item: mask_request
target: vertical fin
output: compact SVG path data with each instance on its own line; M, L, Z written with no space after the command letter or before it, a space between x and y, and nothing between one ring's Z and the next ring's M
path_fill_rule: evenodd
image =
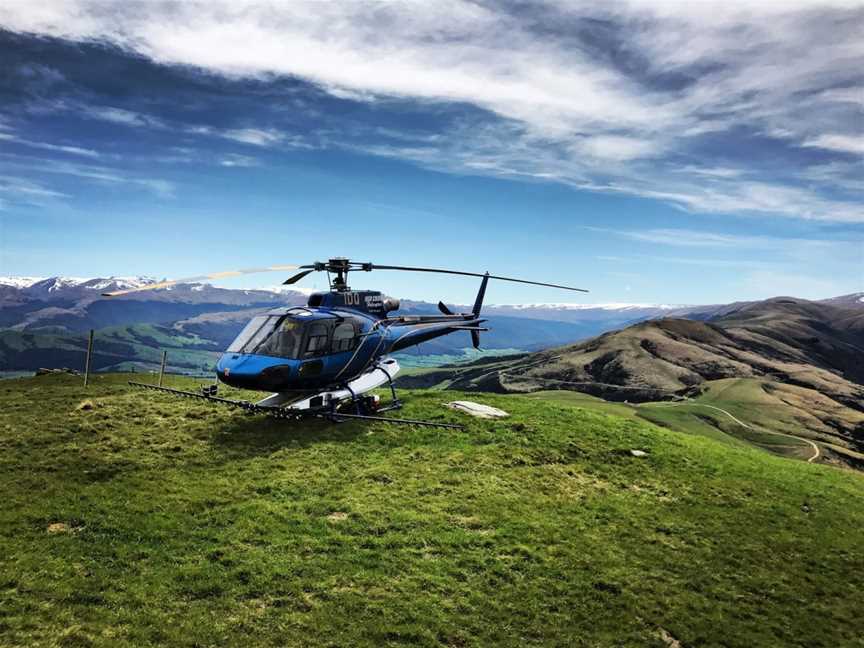
M476 298L472 313L475 318L478 318L480 315L487 285L489 278L489 274L487 270L483 278ZM470 333L473 347L476 349L480 349L480 336L479 331L471 330Z
M481 285L476 298L472 313L475 317L479 317L482 306L489 277L489 273L486 272L481 283Z

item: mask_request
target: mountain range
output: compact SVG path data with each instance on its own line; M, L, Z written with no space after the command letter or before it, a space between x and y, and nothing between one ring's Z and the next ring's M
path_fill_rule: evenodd
M0 370L26 371L45 366L81 367L88 330L96 329L96 347L93 365L97 370L149 369L159 362L161 350L167 349L172 370L191 373L207 371L217 357L252 316L270 308L304 304L308 294L297 290L273 289L225 289L202 283L179 284L168 289L104 299L100 293L146 285L157 280L149 277L105 277L87 278L65 277L0 277ZM631 304L578 305L566 304L488 306L484 310L492 330L483 336L483 349L492 354L531 351L588 337L641 320L682 310L678 307ZM453 335L429 342L407 354L408 364L426 364L471 357L469 336ZM400 312L408 314L437 313L437 305L405 298ZM453 304L454 310L467 310L469 306Z

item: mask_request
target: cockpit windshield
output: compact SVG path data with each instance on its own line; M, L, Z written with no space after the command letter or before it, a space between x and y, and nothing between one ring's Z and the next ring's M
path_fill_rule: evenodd
M303 331L307 324L286 317L277 322L271 335L253 352L262 355L273 356L287 358L298 358Z
M289 315L265 316L254 317L228 348L226 352L253 354L295 359L306 358L354 350L357 341L355 325L348 321L334 319L303 321Z
M253 340L261 341L261 335L266 336L272 329L272 324L279 318L268 316L257 316L252 319L244 328L227 349L227 352L236 353L246 352L251 353L248 349L256 345L252 344Z

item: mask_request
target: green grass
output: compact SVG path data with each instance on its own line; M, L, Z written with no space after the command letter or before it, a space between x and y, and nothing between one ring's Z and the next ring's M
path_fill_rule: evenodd
M694 399L635 404L615 403L577 392L565 391L542 391L531 393L528 397L593 411L640 419L668 429L701 436L734 446L751 445L782 456L807 460L814 455L814 447L805 439L820 442L820 461L837 461L827 454L826 447L854 458L858 455L852 450L836 446L836 439L827 434L812 431L818 423L815 419L803 420L809 400L820 396L811 390L772 383L770 391L765 390L765 381L757 379L723 379L704 383L704 393ZM845 410L842 415L864 417L851 410ZM783 392L783 400L769 391ZM735 421L730 414L746 425Z
M559 390L532 392L525 397L581 408L590 411L644 420L662 427L685 433L699 435L724 443L742 446L744 441L731 434L722 430L732 428L739 433L746 431L719 412L702 409L698 398L691 403L683 402L642 403L637 405L606 401L600 398L579 392Z
M864 478L858 473L787 460L756 450L662 429L643 421L530 397L427 391L405 392L404 416L465 423L463 431L376 424L288 424L210 405L129 389L123 376L98 376L86 393L79 378L54 376L0 382L0 489L0 646L524 646L666 646L660 628L686 646L862 646ZM506 408L513 416L500 422L469 419L441 404L459 397ZM194 386L191 379L171 378L173 386Z

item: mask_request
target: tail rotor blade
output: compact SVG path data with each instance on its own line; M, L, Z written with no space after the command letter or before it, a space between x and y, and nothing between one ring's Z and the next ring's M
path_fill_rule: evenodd
M470 331L472 342L474 348L479 350L480 346L480 336L479 331L473 329Z

